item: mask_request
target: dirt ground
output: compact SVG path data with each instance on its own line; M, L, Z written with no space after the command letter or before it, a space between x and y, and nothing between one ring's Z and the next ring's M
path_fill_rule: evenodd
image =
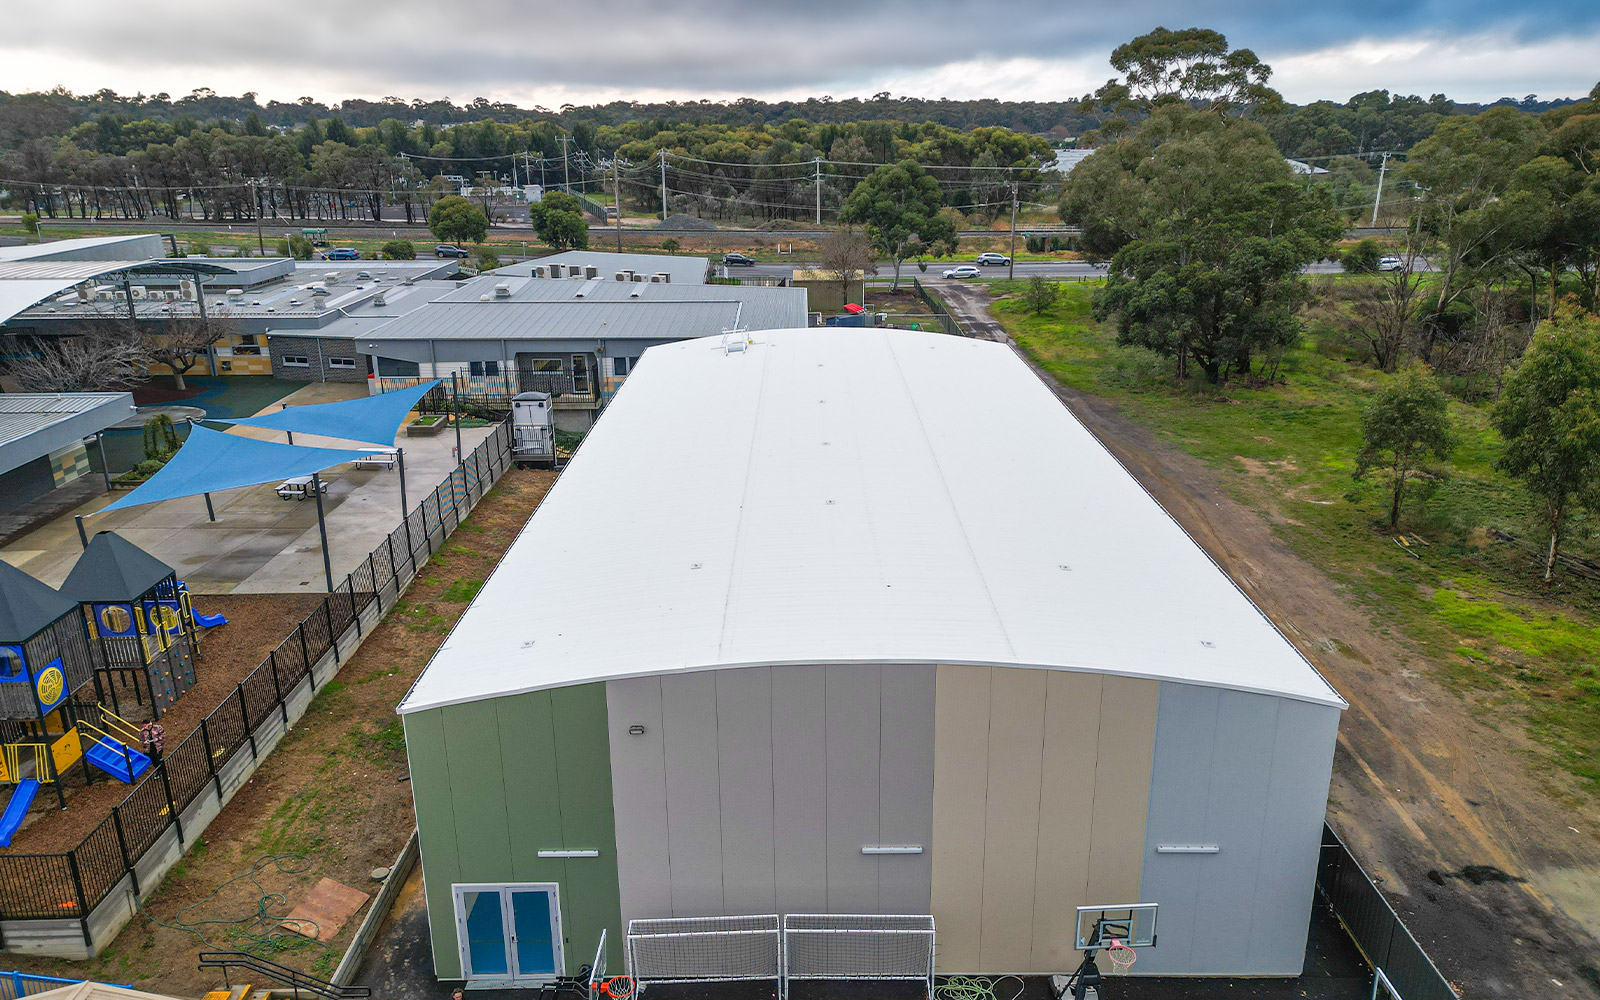
M298 622L320 604L319 595L270 595L206 596L196 598L196 608L203 614L222 613L230 624L207 631L202 640L202 656L196 663L196 686L179 698L161 718L169 749L183 740L290 633ZM64 784L68 808L62 812L53 791L42 790L11 847L0 853L45 853L71 850L127 796L133 787L90 770L96 781L84 786L81 764L67 771ZM136 724L150 718L149 706L134 703L131 687L118 691L123 716Z
M1493 727L1475 713L1473 705L1441 684L1426 652L1379 626L1326 575L1290 550L1274 531L1275 511L1260 512L1231 498L1222 475L1125 417L1113 405L1062 387L1036 367L1041 378L1338 689L1351 706L1342 719L1329 805L1329 819L1463 997L1502 996L1592 997L1600 995L1600 814L1593 799L1528 766L1537 749L1519 726ZM973 335L1005 341L1004 333L988 314L986 288L940 287Z
M196 954L202 950L252 950L266 958L327 978L365 913L358 911L326 945L275 930L276 922L303 899L320 878L327 877L371 895L379 889L370 872L390 864L414 827L402 728L393 710L555 479L552 472L511 470L427 565L402 598L315 699L310 709L169 875L159 891L99 959L81 963L17 959L24 971L118 982L182 996L197 996L220 982L220 976L195 970ZM220 600L207 598L203 610L226 610Z

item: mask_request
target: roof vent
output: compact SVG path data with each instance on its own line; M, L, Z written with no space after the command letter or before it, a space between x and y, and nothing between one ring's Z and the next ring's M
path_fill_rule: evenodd
M310 294L314 297L323 297L330 294L329 290L325 287L312 287Z
M287 305L294 306L298 306L302 304L302 301L299 299L290 299Z
M414 285L414 279L407 277L403 282L404 285L409 286Z
M324 273L324 284L332 284L337 283L339 275L337 271L330 271Z
M386 306L386 299L384 294L380 291L373 297L372 301L373 307L382 307Z
M229 299L235 299L242 298L244 294L244 288L229 288L226 294Z
M511 295L511 289L508 283L503 282L494 285L494 297L498 299L508 299Z
M492 296L488 292L480 294L478 301L483 302L488 302L492 301Z

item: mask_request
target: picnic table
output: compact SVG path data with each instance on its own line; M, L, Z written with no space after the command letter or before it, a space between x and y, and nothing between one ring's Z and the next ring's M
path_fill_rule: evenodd
M282 499L287 500L293 499L299 501L303 500L312 495L312 485L314 481L313 476L301 476L288 479L280 483L275 489L276 494ZM319 492L326 494L328 490L328 482L321 480L315 480L320 487Z

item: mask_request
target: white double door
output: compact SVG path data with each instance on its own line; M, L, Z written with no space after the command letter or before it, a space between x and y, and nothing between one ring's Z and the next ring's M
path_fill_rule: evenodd
M555 883L523 883L501 884L469 883L452 885L463 976L474 985L531 985L545 983L562 973L563 965L558 887Z

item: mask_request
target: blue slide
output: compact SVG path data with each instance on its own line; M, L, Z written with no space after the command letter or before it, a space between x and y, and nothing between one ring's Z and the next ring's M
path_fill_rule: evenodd
M0 847L9 847L15 833L29 809L41 784L32 778L20 781L6 805L3 814L0 814Z
M85 752L86 759L97 768L122 782L131 784L147 771L151 764L150 758L140 751L132 749L117 741L103 741L95 739Z
M194 621L200 626L206 628L213 628L228 624L228 619L223 615L219 614L205 615L194 611Z

